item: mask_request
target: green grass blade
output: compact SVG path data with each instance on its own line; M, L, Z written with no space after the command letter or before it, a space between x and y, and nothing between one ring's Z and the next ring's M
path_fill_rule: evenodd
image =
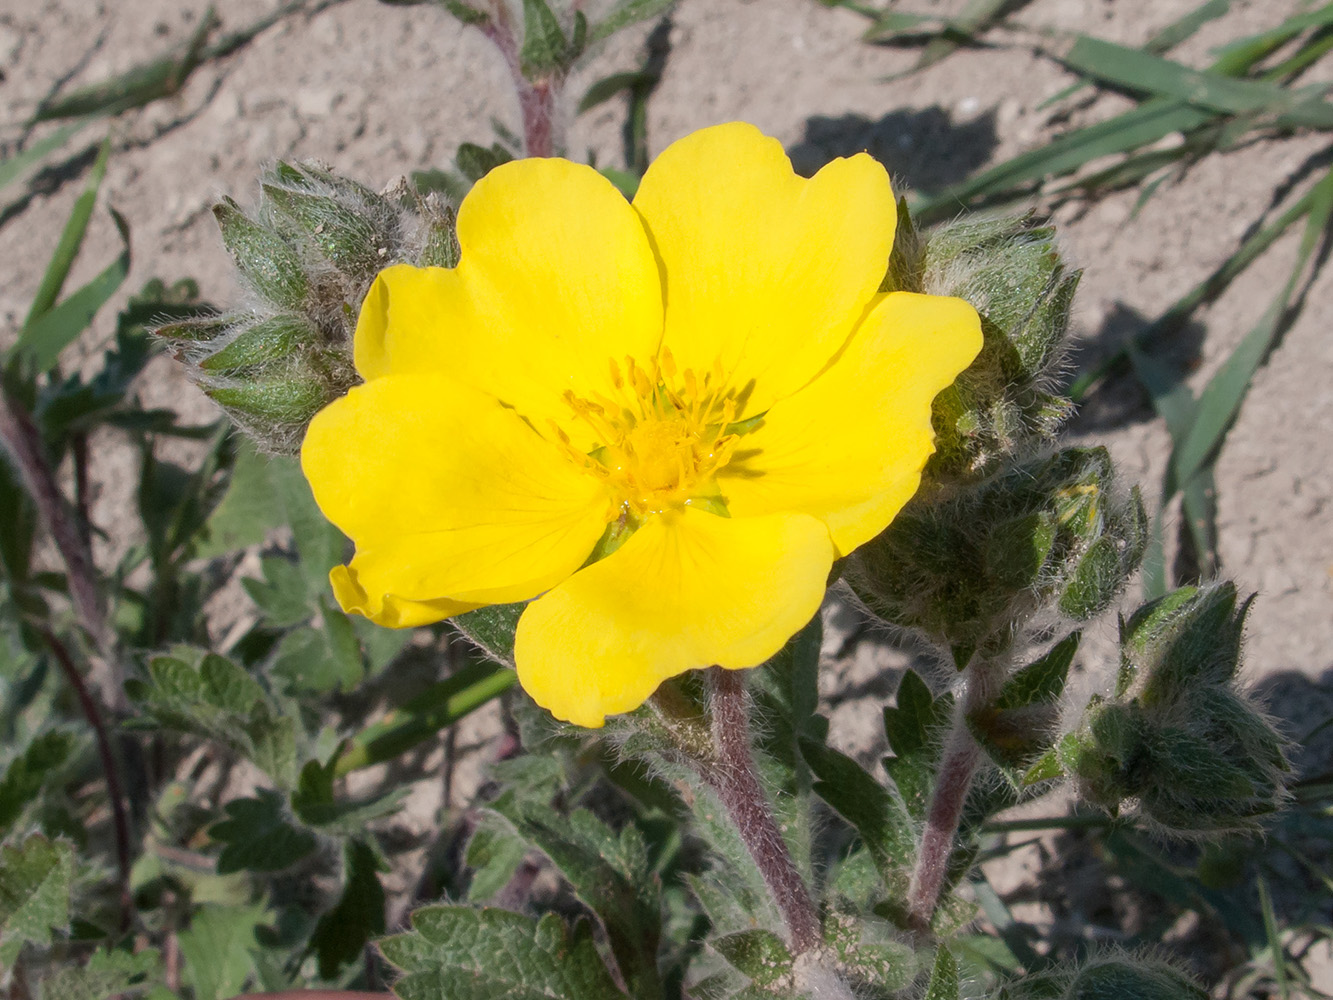
M1157 141L1174 132L1191 130L1211 120L1212 115L1172 99L1158 98L1146 101L1139 107L1114 118L1058 137L1044 147L1015 157L967 180L936 193L922 197L910 207L913 217L931 221L954 213L970 201L992 198L1011 191L1015 186L1073 172L1093 160L1105 156L1124 153Z
M59 241L33 300L23 326L24 331L54 306L83 241L96 201L97 193L106 172L110 150L110 138L104 141L85 188L77 200L62 232Z
M97 84L79 88L64 95L56 95L37 109L32 119L33 123L90 115L113 115L177 93L204 58L207 36L217 22L213 9L209 8L179 54L166 56Z
M1289 1000L1290 994L1288 972L1286 968L1286 957L1281 942L1271 897L1266 881L1260 876L1256 879L1264 928L1272 957L1277 990L1280 1000Z
M1214 454L1238 412L1253 376L1267 354L1281 328L1297 286L1333 216L1333 170L1329 170L1310 193L1312 197L1300 248L1288 280L1258 324L1240 343L1209 382L1200 395L1196 411L1188 429L1181 435L1172 461L1178 483L1187 482Z
M1174 98L1190 105L1225 114L1282 114L1299 105L1306 108L1305 115L1316 123L1312 127L1333 127L1333 106L1322 100L1313 101L1277 84L1236 78L1213 72L1196 70L1157 55L1087 36L1081 36L1062 57L1062 61L1073 70L1110 85L1136 92Z
M516 685L517 675L511 668L488 662L471 664L434 686L401 709L390 712L386 717L354 736L335 764L335 774L339 776L389 760L433 737L442 730Z
M22 175L46 156L58 149L87 124L87 119L67 124L23 151L0 161L0 188L4 187Z
M97 312L122 284L130 268L130 249L128 227L124 218L112 211L123 242L123 248L119 257L100 274L41 316L31 325L24 328L12 350L26 354L33 367L39 371L47 371L55 365L62 350L76 339L88 326Z

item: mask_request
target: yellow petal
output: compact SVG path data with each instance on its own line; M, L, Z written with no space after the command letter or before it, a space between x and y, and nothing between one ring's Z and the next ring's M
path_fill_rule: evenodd
M777 652L818 610L834 555L826 527L815 519L794 513L746 519L728 519L687 508L650 518L622 547L605 559L583 569L526 608L517 628L515 654L520 683L537 702L557 717L587 727L601 727L605 715L629 711L641 705L663 680L685 671L715 664L732 669L756 666Z
M780 144L747 124L733 123L701 130L672 144L649 167L633 203L645 222L664 271L666 306L664 339L679 367L710 370L719 358L735 389L754 379L754 392L744 412L756 415L810 381L845 343L884 278L895 229L896 207L884 167L865 154L833 161L808 180L796 175Z
M496 399L441 375L386 375L351 390L314 416L302 448L302 467L323 513L357 543L357 554L341 582L335 581L338 599L348 608L379 619L400 613L417 622L426 610L384 611L384 601L430 603L443 601L473 605L525 600L561 581L581 565L603 532L609 507L604 485L571 462ZM436 617L458 612L447 602Z
M609 363L629 355L645 360L656 350L662 331L662 292L656 264L640 219L612 184L590 167L558 159L527 159L500 165L475 185L460 206L457 225L462 257L456 269L392 266L380 274L365 299L355 335L354 351L357 368L367 380L395 372L443 371L513 406L545 434L547 417L566 423L572 414L560 396L568 389L580 396L612 392Z
M412 601L377 588L373 593L363 586L356 568L347 566L336 566L330 573L330 581L335 597L345 612L363 615L381 626L392 628L410 628L432 623L476 608L482 605L442 599L431 601Z
M931 401L977 356L983 340L976 311L962 299L893 292L881 298L838 360L806 389L772 407L757 430L741 439L731 463L717 477L732 516L743 517L794 509L826 522L841 556L878 534L917 490L923 466L934 449L931 416Z

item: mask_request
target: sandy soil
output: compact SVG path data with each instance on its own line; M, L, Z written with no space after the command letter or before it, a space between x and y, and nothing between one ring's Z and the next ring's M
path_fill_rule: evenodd
M447 164L460 141L490 142L492 116L516 129L517 113L500 60L485 40L432 6L388 7L369 0L344 0L312 16L292 16L219 65L201 69L179 97L112 124L117 143L102 198L126 216L134 232L134 266L125 293L152 277L198 279L206 299L227 304L237 294L208 206L223 192L252 201L260 168L277 158L318 158L377 187L411 170ZM906 184L935 188L1125 105L1105 96L1065 120L1037 107L1072 79L1058 67L1018 46L962 52L919 74L885 83L916 55L858 43L863 19L807 0L683 0L675 18L665 76L650 108L649 133L653 151L697 127L732 119L747 119L784 141L802 167L867 146ZM1260 596L1250 621L1249 672L1280 692L1297 734L1308 724L1311 684L1333 682L1333 389L1333 270L1314 286L1304 312L1256 380L1217 467L1223 571ZM1079 365L1132 333L1223 260L1317 145L1299 140L1255 144L1206 161L1180 182L1165 186L1136 218L1133 192L1058 213L1068 257L1086 269L1075 321ZM0 141L13 141L24 118L60 77L86 83L123 70L188 38L206 0L0 0ZM893 691L902 656L842 630L828 642L827 692L839 735L852 750L874 754L879 706ZM0 341L13 335L80 184L49 179L0 233ZM1167 457L1167 434L1133 384L1121 381L1094 398L1073 428L1077 439L1109 444L1129 480L1140 480L1151 503ZM1196 391L1256 321L1288 269L1296 244L1286 239L1239 280L1186 337ZM1196 5L1195 0L1034 0L1020 19L1136 44ZM1229 15L1208 25L1177 54L1198 64L1221 42L1272 24L1295 0L1235 0ZM624 106L616 100L579 119L568 110L568 150L618 165ZM136 471L122 453L95 466L100 491L94 514L102 529L123 534ZM165 359L157 361L139 387L144 400L206 418L212 408ZM575 100L591 80L638 64L644 30L615 39L568 87ZM117 239L106 213L99 213L73 282L94 275L116 253ZM229 0L220 10L229 29L276 7L276 0ZM1110 648L1111 624L1081 654L1088 667ZM110 309L99 317L89 352L113 327ZM915 9L949 9L962 4L921 1Z

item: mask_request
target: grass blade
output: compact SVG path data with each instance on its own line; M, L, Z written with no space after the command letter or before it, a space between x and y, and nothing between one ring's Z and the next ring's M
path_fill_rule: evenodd
M179 54L166 56L99 83L76 89L65 95L56 95L36 110L31 123L81 116L117 114L178 92L193 71L204 59L207 36L217 22L214 11L210 6Z
M1281 114L1301 105L1312 127L1333 127L1333 106L1322 100L1312 101L1305 91L1293 91L1273 83L1241 79L1208 71L1196 70L1157 55L1087 36L1082 36L1059 58L1071 69L1107 84L1135 92L1174 98L1190 105L1226 114Z
M122 238L123 248L119 257L100 274L23 329L13 348L14 352L23 352L37 371L47 371L55 365L61 352L86 329L97 312L116 291L124 280L130 268L130 250L128 224L114 209L112 213Z
M1290 994L1288 973L1286 967L1286 957L1281 942L1270 893L1266 881L1260 876L1256 879L1264 928L1272 956L1277 990L1280 1000L1289 1000Z
M106 172L110 150L110 138L104 141L85 188L76 202L31 305L23 326L25 330L54 306L84 239L96 200L98 190Z
M1255 328L1243 339L1202 391L1191 425L1180 437L1172 462L1178 482L1187 482L1215 453L1238 411L1255 372L1262 362L1283 326L1293 294L1333 215L1333 170L1329 170L1310 193L1312 197L1298 256L1287 282Z
M4 187L22 175L46 156L60 147L87 124L87 119L68 124L19 153L0 161L0 188Z

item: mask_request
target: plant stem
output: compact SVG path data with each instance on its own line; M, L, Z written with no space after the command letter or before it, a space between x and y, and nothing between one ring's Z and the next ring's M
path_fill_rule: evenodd
M66 567L70 599L80 623L91 639L109 674L104 693L105 700L114 710L121 711L128 707L123 685L123 676L112 632L106 620L98 592L96 575L87 528L60 490L45 451L40 432L23 406L0 387L0 445L9 452L24 487L31 498Z
M712 731L716 752L714 760L702 765L701 773L721 799L761 873L787 925L793 954L800 955L821 945L820 921L805 881L791 857L758 778L751 750L748 700L741 672L714 667L709 672Z
M933 791L908 892L908 911L910 923L921 930L928 928L938 900L964 807L982 752L964 725L956 727L948 742Z
M556 138L556 101L562 81L558 74L548 74L531 81L523 72L519 38L506 5L501 2L491 4L491 14L478 26L500 51L510 72L518 97L524 137L524 155L531 157L550 157L556 155L559 144Z
M72 687L86 719L94 733L107 787L112 813L120 887L121 931L127 930L130 924L131 904L130 881L131 876L130 835L119 765L102 715L68 649L50 630L42 628L40 633Z
M929 805L908 893L908 915L910 923L919 930L927 930L937 905L969 791L984 754L967 726L966 717L992 701L1004 676L1004 662L977 658L966 670L966 691L946 742Z

